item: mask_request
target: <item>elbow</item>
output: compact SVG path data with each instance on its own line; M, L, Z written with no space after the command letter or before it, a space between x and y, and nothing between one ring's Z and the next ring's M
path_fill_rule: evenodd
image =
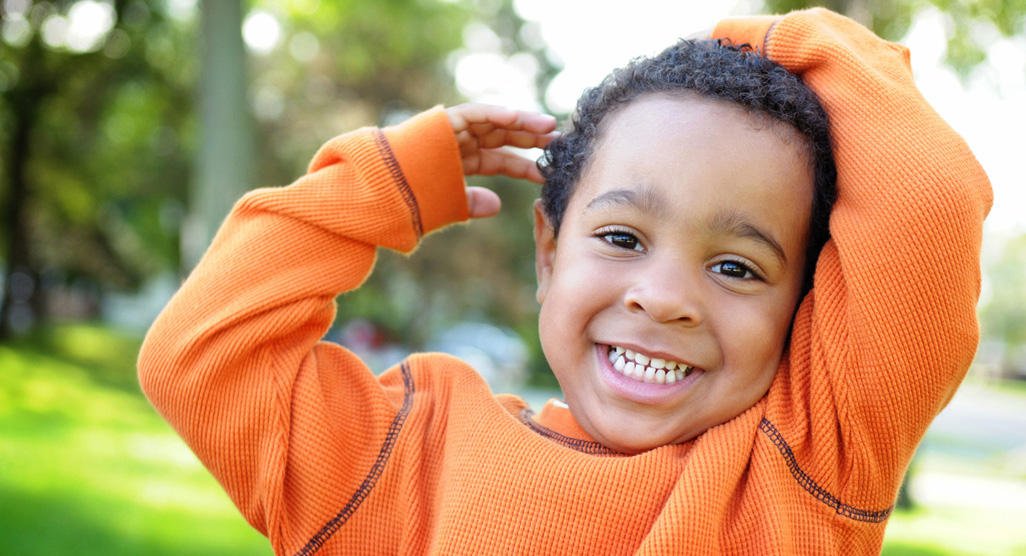
M157 325L153 326L147 334L141 347L137 359L137 377L140 388L149 401L156 407L160 408L160 401L171 383L170 376L171 366L167 362L176 358L169 356L166 339L157 332Z
M165 405L182 394L180 391L189 383L188 379L190 354L188 334L183 331L170 329L166 320L158 318L145 337L137 358L137 377L140 388L152 405L163 413Z

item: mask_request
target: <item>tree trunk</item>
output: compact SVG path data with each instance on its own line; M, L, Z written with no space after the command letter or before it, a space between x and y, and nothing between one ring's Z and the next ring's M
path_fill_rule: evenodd
M31 139L44 98L53 91L40 72L42 67L42 47L36 38L25 48L19 69L19 81L5 96L12 113L13 123L6 150L4 174L7 195L3 221L5 244L5 262L2 297L0 297L0 341L6 340L43 318L44 294L39 282L39 274L31 257L30 244L31 240L27 212L31 189L28 165L31 155Z
M196 162L196 173L191 189L189 213L182 235L183 265L187 271L199 260L220 224L235 202L252 184L254 153L246 79L246 54L241 36L242 8L240 0L203 0L201 4L202 66L199 95L201 120L200 139Z

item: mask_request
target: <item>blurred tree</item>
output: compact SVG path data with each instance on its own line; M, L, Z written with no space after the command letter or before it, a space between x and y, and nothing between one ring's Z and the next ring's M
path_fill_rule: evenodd
M176 242L167 240L168 230L176 230L177 183L184 183L185 164L178 137L187 121L181 107L189 102L187 84L191 67L186 33L167 16L162 1L120 0L116 2L8 0L2 4L3 35L0 44L0 116L4 157L0 197L3 206L4 286L0 309L0 340L31 327L59 302L46 303L55 292L78 291L77 300L86 300L84 311L95 311L95 294L101 283L124 288L133 287L164 258L176 256Z
M431 336L459 319L484 321L512 328L524 339L529 350L532 380L548 382L549 370L537 340L537 304L535 300L534 247L531 224L533 203L539 192L538 186L528 182L499 177L476 177L469 179L472 183L499 191L504 207L497 217L445 230L444 237L428 240L409 260L387 253L378 262L382 271L372 276L367 287L344 299L350 312L368 316L378 312L377 321L385 323L413 349L423 349ZM508 64L507 71L516 71L516 64L510 62L526 56L533 61L536 101L540 109L545 110L544 92L560 68L551 61L532 23L524 21L515 11L511 0L476 2L467 26L482 25L495 34L495 53ZM451 103L462 99L450 97L432 101Z
M454 69L464 52L464 28L484 25L496 37L498 54L507 60L522 54L535 59L537 89L542 92L557 71L545 55L544 45L531 37L529 24L518 17L510 0L470 0L463 2L432 2L409 0L319 2L254 0L247 24L254 18L270 15L280 26L278 38L269 41L270 25L262 36L267 42L252 60L252 97L259 129L258 181L267 185L291 182L321 143L332 136L365 125L389 125L436 104L452 104L463 100L454 85ZM339 298L341 320L364 318L384 327L411 349L422 348L432 333L461 318L477 318L515 328L530 338L536 334L530 206L538 191L534 185L495 178L475 178L479 184L502 190L505 209L499 218L445 231L445 238L431 238L410 258L382 252L375 272L359 290Z
M989 36L984 29L991 27L1005 37L1021 34L1026 30L1026 0L832 0L818 1L796 0L763 0L767 12L780 13L813 6L823 6L847 15L865 25L884 38L897 41L907 32L916 13L921 9L932 6L942 12L947 23L948 43L945 55L947 63L963 77L986 58L985 46Z
M474 19L496 28L509 55L527 47L510 0L469 0L462 2L403 0L318 2L314 0L252 0L245 4L248 26L257 15L264 26L251 29L249 102L256 116L256 161L249 166L234 155L213 155L252 169L255 181L244 176L199 180L204 168L195 145L198 121L192 106L197 74L196 10L187 3L156 0L77 0L53 1L9 0L3 2L3 39L0 43L0 118L4 157L0 202L5 215L1 231L5 269L0 336L28 328L55 308L68 311L68 299L86 300L85 314L95 314L103 291L134 288L155 272L177 271L182 263L180 234L187 207L204 209L251 186L287 184L300 172L317 146L332 135L364 125L393 123L432 104L458 102L452 74L454 52L462 47L464 27ZM351 301L379 321L394 326L411 314L413 324L439 304L433 297L398 308L392 292L428 267L452 269L459 255L450 250L424 265L387 259L397 272L384 272L357 295L388 300L385 304ZM478 279L470 274L443 273L439 281L459 286ZM495 288L485 288L483 296L468 303L491 308ZM226 208L208 208L207 220L220 220ZM442 314L452 317L463 305L442 305ZM191 174L203 185L190 193ZM229 149L228 140L216 139L212 144ZM223 72L206 83L228 81ZM496 264L490 274L499 275L505 267ZM415 332L413 346L424 335ZM212 1L203 7L227 5ZM542 46L531 43L537 56Z
M199 147L196 153L195 174L190 191L189 214L184 223L182 237L183 267L190 268L196 264L212 239L225 215L235 202L252 182L254 154L253 128L247 90L246 54L242 37L243 8L240 0L202 0L200 5L201 71L199 83Z
M1026 234L1011 239L1005 243L999 257L986 266L986 273L991 285L990 292L981 310L981 317L984 336L997 341L1001 348L998 364L1000 376L1026 379L1026 282L1023 278L1026 267Z

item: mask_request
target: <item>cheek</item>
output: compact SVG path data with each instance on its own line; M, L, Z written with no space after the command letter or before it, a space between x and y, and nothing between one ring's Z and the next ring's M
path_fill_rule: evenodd
M596 299L607 295L606 291L611 288L610 281L598 278L609 275L608 270L604 270L603 261L594 257L590 251L589 238L573 238L565 240L560 246L554 260L550 290L555 297L554 301L568 311L584 311L586 306L596 304Z
M542 350L549 367L559 384L566 397L575 391L575 376L572 370L576 368L575 361L575 354L580 353L581 349L572 341L583 337L582 333L573 327L575 318L568 312L574 308L552 301L562 294L557 288L553 288L541 309L539 315L539 338Z
M753 377L773 372L778 365L787 338L793 312L793 305L785 299L779 302L758 307L754 310L742 311L727 311L727 315L733 312L732 325L721 328L721 337L725 343L729 343L728 353L734 356L733 364L749 370Z
M547 292L539 313L539 334L543 351L561 383L568 377L562 376L566 369L574 367L573 362L577 359L591 356L593 338L589 331L592 323L615 302L615 284L607 280L597 280L595 276L601 276L600 263L590 259L582 250L582 245L564 241L554 261Z

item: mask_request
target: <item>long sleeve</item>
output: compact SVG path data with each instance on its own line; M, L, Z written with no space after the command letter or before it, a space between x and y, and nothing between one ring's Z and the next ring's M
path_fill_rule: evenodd
M394 128L360 130L328 141L315 156L306 175L290 186L252 191L239 201L216 236L211 247L149 331L139 358L139 375L144 392L222 484L247 519L280 547L284 521L300 522L335 512L333 492L353 492L372 462L402 399L402 387L378 381L354 355L334 344L319 342L335 317L335 297L359 286L371 270L378 245L410 252L424 233L468 217L458 147L443 110L432 110ZM287 488L290 500L302 500L291 508L282 496ZM327 459L334 463L329 468L314 468ZM300 457L296 454L321 454L323 458Z
M769 431L790 446L797 465L817 471L816 486L847 497L834 505L889 508L905 467L931 420L949 400L968 368L979 340L975 309L980 287L979 258L983 221L992 201L988 179L965 143L929 106L914 85L906 47L884 41L851 20L820 8L777 17L726 20L715 32L737 43L747 42L798 76L817 93L829 116L838 176L838 198L830 219L831 237L818 261L812 293L803 301L796 318L787 364L772 387L767 415Z

